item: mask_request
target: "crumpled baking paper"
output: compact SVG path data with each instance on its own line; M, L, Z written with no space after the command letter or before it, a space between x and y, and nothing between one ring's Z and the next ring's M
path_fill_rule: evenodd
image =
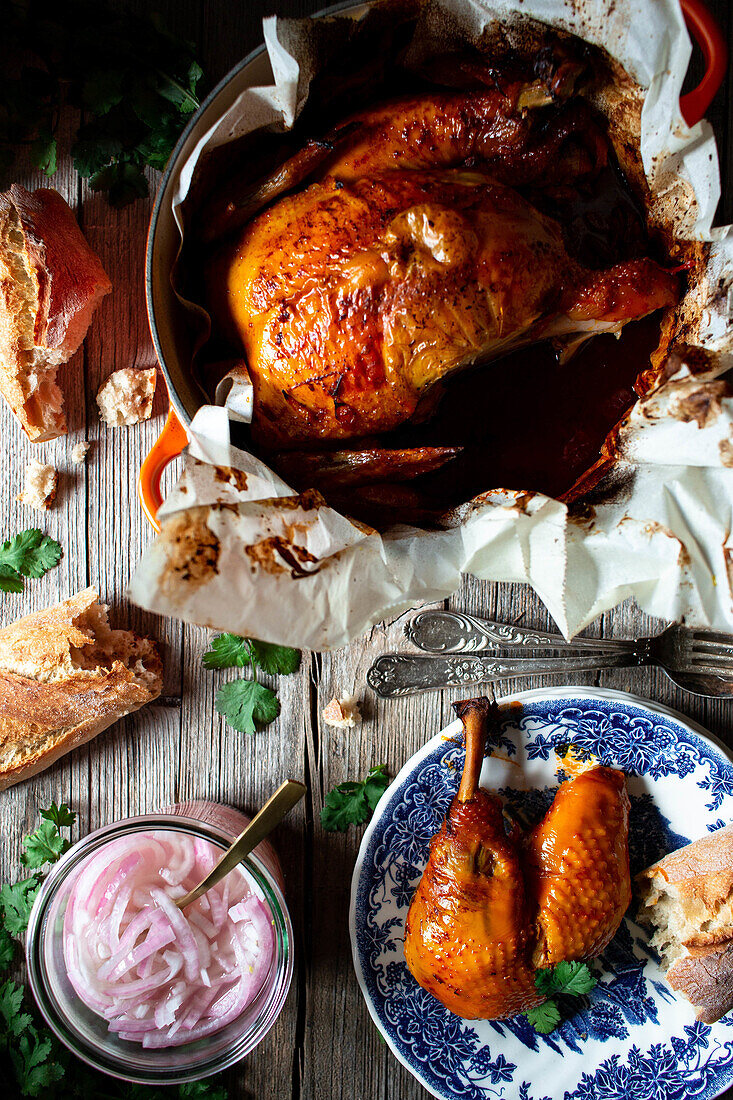
M458 510L457 525L437 532L395 527L383 535L337 513L315 492L297 494L257 458L230 445L227 409L205 405L193 420L183 474L159 512L162 530L141 560L130 585L129 598L144 608L222 630L316 650L342 646L374 623L422 602L447 597L457 589L463 572L491 581L524 581L532 584L566 637L573 636L603 611L631 596L649 614L733 632L733 392L719 376L733 365L733 227L710 228L719 194L717 153L709 124L687 127L679 113L679 96L691 49L677 0L579 0L561 8L552 0L431 0L414 52L430 51L432 34L440 43L448 24L454 37L474 40L492 21L531 16L605 47L645 91L641 120L641 150L655 217L672 224L677 237L711 242L706 269L680 310L686 322L661 384L640 401L606 441L614 468L576 508L532 492L489 491ZM269 18L263 24L275 85L244 91L232 108L201 140L180 171L174 207L181 208L202 152L266 124L291 125L306 100L310 76L307 23Z

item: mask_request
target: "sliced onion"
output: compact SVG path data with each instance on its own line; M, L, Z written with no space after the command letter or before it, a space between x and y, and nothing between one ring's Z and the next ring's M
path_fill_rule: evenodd
M271 917L261 900L251 892L244 872L236 871L183 912L173 902L191 889L213 866L220 852L212 843L177 832L160 830L118 838L90 857L74 883L64 918L63 944L68 976L77 994L86 1005L107 1020L109 1030L123 1040L154 1048L181 1045L218 1031L240 1015L258 994L274 960L275 942Z

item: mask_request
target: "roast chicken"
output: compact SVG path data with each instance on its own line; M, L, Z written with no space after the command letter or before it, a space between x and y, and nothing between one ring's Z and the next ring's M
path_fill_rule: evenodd
M623 773L595 765L561 786L548 813L528 837L515 825L507 832L500 799L478 786L489 724L497 719L496 707L485 698L455 704L465 729L466 760L459 790L440 830L431 843L428 863L410 906L405 927L404 950L407 964L415 979L455 1014L468 1019L502 1019L528 1009L542 1000L535 986L535 971L563 960L585 960L599 955L615 933L631 898L628 850L628 801Z
M440 397L440 383L457 370L494 359L524 344L547 338L569 339L620 328L628 321L676 302L677 279L650 258L638 257L603 270L590 270L569 254L561 225L516 189L525 185L561 187L597 172L608 160L608 140L582 99L556 104L557 88L509 80L491 90L426 94L384 104L354 116L314 151L305 151L256 193L229 207L234 221L266 201L274 200L218 250L206 270L208 305L220 331L245 358L254 386L253 437L263 450L311 449L374 436L429 417ZM304 171L312 183L295 187Z

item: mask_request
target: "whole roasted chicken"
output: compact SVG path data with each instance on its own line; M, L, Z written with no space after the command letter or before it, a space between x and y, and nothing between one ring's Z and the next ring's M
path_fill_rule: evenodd
M221 226L245 224L207 266L208 307L231 344L244 353L254 388L253 436L264 449L283 451L373 436L429 417L440 397L440 383L455 371L494 359L526 343L552 337L567 340L612 329L677 301L677 280L651 259L640 257L603 270L590 270L568 253L561 225L516 189L525 186L563 188L598 171L608 160L608 141L583 100L563 101L572 82L555 70L544 83L498 79L491 90L436 93L396 100L353 116L319 145L311 144L263 187L224 209ZM266 201L272 204L250 221L245 218Z
M628 802L623 774L607 767L592 767L561 786L546 816L528 837L515 827L507 833L500 799L477 786L490 722L497 719L496 707L484 698L454 704L466 731L466 760L460 787L441 829L431 842L429 860L410 907L405 926L404 952L408 967L418 982L457 1015L466 1018L500 1019L524 1011L543 1000L534 984L535 969L549 967L563 960L586 960L600 954L617 930L631 897L628 849Z

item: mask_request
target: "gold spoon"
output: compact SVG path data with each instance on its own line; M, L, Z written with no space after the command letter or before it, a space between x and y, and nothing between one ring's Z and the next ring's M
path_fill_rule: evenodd
M307 787L298 781L286 780L274 793L245 828L199 885L181 898L175 901L177 908L183 909L205 893L235 868L271 832L306 793Z

